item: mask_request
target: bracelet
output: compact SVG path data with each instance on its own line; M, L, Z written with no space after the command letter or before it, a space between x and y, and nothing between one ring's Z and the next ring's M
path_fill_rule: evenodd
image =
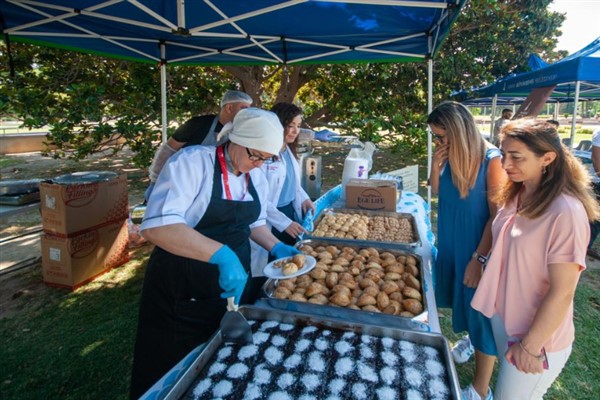
M535 358L539 361L543 361L544 359L544 358L543 354L536 355L532 353L523 345L521 341L519 341L519 345L521 349L531 356Z

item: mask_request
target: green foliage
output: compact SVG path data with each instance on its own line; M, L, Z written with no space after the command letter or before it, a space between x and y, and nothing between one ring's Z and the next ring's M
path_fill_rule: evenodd
M325 126L346 134L356 134L362 139L404 148L423 154L426 141L424 118L427 100L427 66L424 62L407 64L366 64L278 66L216 67L168 67L167 87L169 132L179 123L194 115L217 111L221 94L228 88L240 88L254 97L256 106L269 107L277 101L296 101L304 107L306 124L316 128ZM0 45L0 112L22 119L27 127L50 126L51 139L57 150L51 151L54 156L80 159L99 151L118 151L126 144L136 152L135 160L141 167L149 164L157 141L161 138L160 66L152 66L53 49L45 49L13 42L12 50L16 76L10 77L5 44ZM480 85L510 73L526 71L529 53L537 53L550 62L566 55L553 51L564 16L547 10L550 0L481 0L468 2L435 58L434 69L434 103L449 99L451 91Z
M101 151L116 153L126 146L134 150L136 165L147 166L151 161L156 143L161 137L161 120L160 75L158 67L33 46L18 43L12 45L12 56L15 66L16 75L12 77L6 69L1 72L2 83L0 87L1 109L23 121L26 127L33 128L49 126L49 139L53 147L46 152L57 158L67 157L78 160ZM170 67L167 84L168 114L169 121L182 121L195 114L218 111L218 102L223 92L234 84L222 76L222 72L215 68ZM2 42L0 49L4 57L6 50Z
M539 55L546 61L553 62L565 56L565 52L554 52L557 41L558 29L564 20L564 15L551 12L547 9L552 0L482 0L468 2L457 19L435 62L434 75L434 94L439 100L448 98L452 90L467 89L491 82L510 73L527 72L529 54L534 53Z

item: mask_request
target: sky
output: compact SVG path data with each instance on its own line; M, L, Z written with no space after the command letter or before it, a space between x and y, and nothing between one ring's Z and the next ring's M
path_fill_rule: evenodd
M561 29L563 33L558 39L557 50L566 50L571 54L581 49L600 36L600 0L554 0L549 9L563 14L566 13L566 19L563 23Z

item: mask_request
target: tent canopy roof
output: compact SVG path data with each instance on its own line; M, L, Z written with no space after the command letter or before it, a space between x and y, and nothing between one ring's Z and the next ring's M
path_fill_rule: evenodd
M581 82L580 93L580 99L600 99L600 37L581 50L557 62L527 73L513 74L498 80L493 84L472 90L468 96L470 98L488 97L498 95L513 97L527 96L531 90L538 87L557 85L551 97L574 97L576 82Z
M13 40L22 41L144 62L166 61L173 64L208 65L248 65L357 62L399 62L420 61L434 56L466 0L322 0L262 0L242 1L220 0L57 0L50 2L27 0L0 0L0 12L5 22L4 31ZM161 44L165 45L161 55Z

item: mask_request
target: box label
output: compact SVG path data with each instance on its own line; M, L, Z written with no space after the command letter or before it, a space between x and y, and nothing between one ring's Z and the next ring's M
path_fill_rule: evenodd
M74 237L69 243L69 253L72 258L78 259L87 257L90 254L95 251L99 243L99 231L94 231L90 232Z
M63 199L64 203L69 207L78 208L84 207L93 202L98 192L99 186L98 184L72 184L67 186L63 193L65 195Z
M358 207L361 208L373 210L381 210L385 208L385 201L380 192L374 189L366 189L361 192L356 199Z
M55 261L59 262L61 259L61 253L60 249L56 248L50 247L49 252L49 258L51 261Z
M45 197L45 201L44 203L47 208L54 210L56 209L56 197L47 195Z

